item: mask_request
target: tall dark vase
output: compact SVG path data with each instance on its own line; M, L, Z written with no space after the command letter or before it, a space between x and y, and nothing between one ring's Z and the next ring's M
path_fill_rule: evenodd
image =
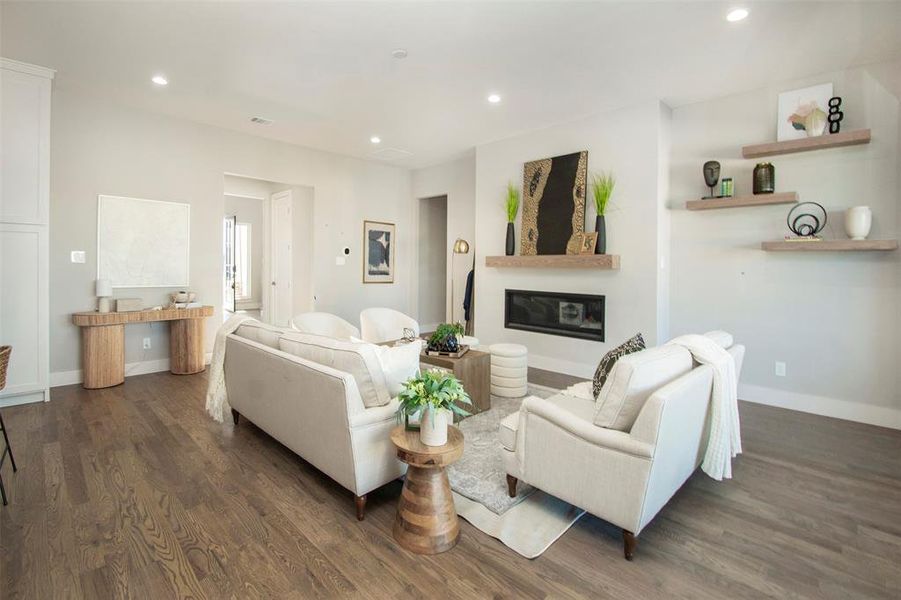
M606 234L605 215L596 215L596 230L598 234L596 246L595 250L595 254L606 254Z
M505 252L507 256L513 256L515 249L515 238L514 225L512 222L508 222L506 232L506 241Z

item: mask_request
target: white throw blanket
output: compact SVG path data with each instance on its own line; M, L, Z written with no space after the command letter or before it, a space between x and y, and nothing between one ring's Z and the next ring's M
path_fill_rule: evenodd
M667 343L685 347L699 364L709 364L713 369L713 388L711 398L711 421L709 439L701 467L704 472L717 481L732 477L731 459L741 452L740 422L737 401L737 382L734 357L707 336L692 334L675 338Z
M208 388L206 398L206 409L212 418L218 422L223 422L225 416L230 410L227 398L224 370L224 366L227 336L232 333L243 323L254 318L245 315L235 314L222 325L216 335L210 366Z

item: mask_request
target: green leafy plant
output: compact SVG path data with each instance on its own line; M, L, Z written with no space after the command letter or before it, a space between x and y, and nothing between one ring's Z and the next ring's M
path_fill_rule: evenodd
M460 323L443 323L438 326L435 332L428 338L428 349L455 352L459 348L458 337L464 335L464 326Z
M594 200L597 214L601 216L605 214L611 196L614 190L616 181L612 173L608 172L597 173L592 175L592 184Z
M407 380L403 385L403 389L398 396L399 404L396 415L399 423L403 423L418 416L421 420L424 411L430 411L433 418L435 410L449 410L462 417L472 414L457 404L473 405L470 397L459 380L451 374L438 370L429 370Z
M507 184L507 188L505 206L507 216L507 220L510 224L514 222L519 209L520 201L520 194L519 189L514 186L512 182Z

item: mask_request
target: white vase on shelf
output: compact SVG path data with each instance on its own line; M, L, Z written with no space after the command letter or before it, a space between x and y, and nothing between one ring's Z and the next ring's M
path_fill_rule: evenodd
M845 215L845 230L849 238L853 240L864 240L869 235L872 223L872 210L867 206L856 206L846 210Z

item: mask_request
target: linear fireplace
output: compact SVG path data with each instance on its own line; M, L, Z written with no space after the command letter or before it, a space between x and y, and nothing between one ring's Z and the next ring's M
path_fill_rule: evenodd
M605 341L605 296L597 295L519 290L509 290L505 291L505 327L509 328L598 341Z

